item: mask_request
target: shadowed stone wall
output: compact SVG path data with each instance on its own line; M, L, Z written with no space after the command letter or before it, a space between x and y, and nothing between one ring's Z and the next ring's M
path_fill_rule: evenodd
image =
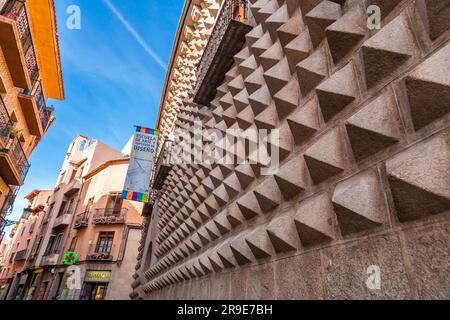
M178 116L177 127L189 129L200 119L206 128L280 129L281 166L278 172L270 176L260 176L261 165L176 165L170 173L153 214L158 227L157 231L143 233L141 251L152 241L155 256L149 269L142 270L143 261L138 262L134 298L153 299L254 299L437 298L450 298L450 46L449 39L450 5L447 0L332 1L258 0L250 6L256 25L246 36L246 42L210 105L204 107L187 102ZM382 13L381 29L370 30L367 26L367 7L372 4L379 5Z

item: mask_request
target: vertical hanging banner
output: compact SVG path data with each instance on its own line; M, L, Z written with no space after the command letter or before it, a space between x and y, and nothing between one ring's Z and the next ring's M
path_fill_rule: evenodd
M136 132L133 141L129 164L123 193L121 198L124 199L146 203L149 201L150 186L152 170L153 168L159 134L158 130L150 129L136 126Z

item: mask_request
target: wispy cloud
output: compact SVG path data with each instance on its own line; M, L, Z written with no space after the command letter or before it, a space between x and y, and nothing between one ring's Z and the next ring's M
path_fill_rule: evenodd
M120 21L131 35L138 43L159 66L165 70L167 66L162 59L146 42L137 32L124 16L120 12L111 2L110 0L102 0L106 5Z

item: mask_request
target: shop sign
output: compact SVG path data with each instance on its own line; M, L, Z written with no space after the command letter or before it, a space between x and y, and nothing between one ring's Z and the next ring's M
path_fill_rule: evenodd
M85 282L109 282L111 274L111 271L87 271L86 273Z

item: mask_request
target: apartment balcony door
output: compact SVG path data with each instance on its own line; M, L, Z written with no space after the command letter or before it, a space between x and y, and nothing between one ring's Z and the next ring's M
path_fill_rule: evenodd
M108 199L107 208L108 209L110 209L106 211L113 215L121 212L122 205L123 203L123 199L121 199L121 194L111 194Z
M86 212L90 212L92 210L94 203L94 197L93 197L89 199L88 202L88 203L86 207Z

